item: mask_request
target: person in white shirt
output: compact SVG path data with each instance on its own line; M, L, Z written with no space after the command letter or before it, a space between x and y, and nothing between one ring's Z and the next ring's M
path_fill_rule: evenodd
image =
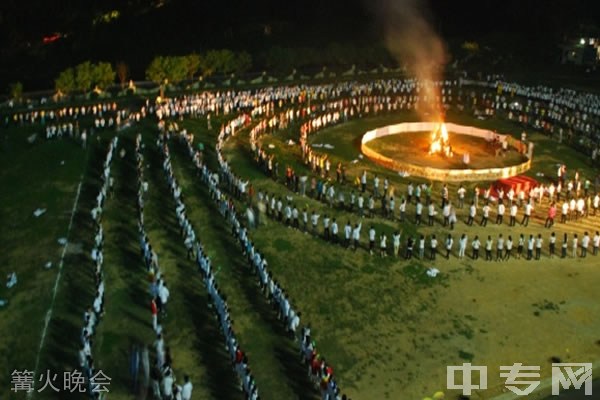
M369 252L372 256L373 254L375 244L376 232L373 226L371 226L368 233L369 241Z
M311 218L312 230L313 234L317 235L317 228L318 220L320 216L313 211L312 210Z
M165 375L162 381L161 390L164 398L167 399L171 399L173 388L174 379L173 378L170 370L167 370Z
M473 200L469 209L469 214L467 222L467 225L472 226L476 215L476 211L477 209L474 201Z
M516 203L512 203L510 207L510 217L509 226L515 226L516 222L517 213L518 211L518 207Z
M359 224L355 224L355 226L352 232L352 237L354 244L353 250L355 251L358 249L359 245L361 228L362 228L362 223L357 223Z
M489 234L485 244L485 247L486 261L492 261L492 257L493 241L490 235Z
M472 254L472 258L475 260L477 260L479 256L479 251L481 243L477 235L476 235L472 243L472 250L473 250Z
M556 245L556 237L555 232L552 232L549 239L549 252L550 258L554 258Z
M506 247L505 254L503 260L506 261L510 258L511 254L512 254L513 242L511 235L509 235L506 241Z
M502 224L503 222L503 217L505 213L506 208L502 201L500 202L498 206L497 213L496 224Z
M497 240L497 244L496 249L497 250L496 255L496 261L498 261L502 260L503 256L504 248L504 239L502 234L499 234L499 236Z
M164 316L165 314L166 316L166 306L169 299L170 293L168 289L164 280L161 280L162 284L159 287L158 293L161 301L161 310Z
M533 209L533 205L531 204L531 200L526 203L524 210L524 216L521 222L521 225L524 226L528 226L528 223Z
M542 247L543 245L543 240L541 234L538 234L535 245L536 245L536 253L535 258L536 260L540 260Z
M488 203L487 203L483 206L482 211L482 219L479 225L484 227L487 226L488 219L489 217L490 207Z
M398 258L399 254L401 239L401 233L397 231L396 230L392 236L393 244L393 255Z
M428 205L428 224L429 226L433 226L434 222L434 218L436 214L435 205L433 202L434 201L430 201Z
M436 258L437 250L437 246L438 242L436 238L436 236L437 235L433 234L430 243L430 260L434 261Z
M416 215L415 224L420 226L423 207L422 203L419 201L417 201L416 206Z
M460 259L464 258L466 250L467 244L468 239L466 234L462 234L461 238L459 240L459 249L458 256Z
M578 243L578 237L575 233L572 242L572 256L574 259L577 255Z
M533 235L530 235L530 236L527 243L527 260L532 260L533 256L533 252L535 244L535 240Z
M418 246L419 259L424 259L425 243L425 239L424 235L420 235Z
M595 235L592 242L593 244L593 248L592 253L594 256L598 255L598 253L600 246L600 232L598 231L596 231Z
M384 234L383 233L380 237L380 255L382 258L387 256L387 236Z
M458 197L458 208L461 209L464 207L464 200L466 192L466 190L463 186L462 183L457 191Z
M445 242L446 252L446 259L449 259L453 245L454 242L452 237L449 233L448 235Z
M339 230L338 225L335 218L333 218L331 225L331 238L334 244L338 242L338 232Z
M584 235L581 242L581 257L584 258L586 257L588 248L591 240L589 235L587 231L584 234Z
M344 229L345 247L348 248L350 247L350 242L352 234L352 227L350 221L347 221L349 222L345 225Z

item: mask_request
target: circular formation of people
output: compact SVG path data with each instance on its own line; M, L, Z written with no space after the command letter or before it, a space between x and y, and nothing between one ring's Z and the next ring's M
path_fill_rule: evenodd
M182 241L190 258L196 261L242 390L248 399L259 399L259 383L254 381L248 358L236 336L225 297L221 293L211 260L187 216L181 189L170 167L169 142L176 139L184 143L202 184L206 186L246 258L260 288L295 343L308 374L324 400L348 399L336 381L333 369L318 350L309 325L303 323L301 312L269 270L267 259L252 241L252 229L271 220L353 251L365 250L374 256L421 260L431 266L439 257L503 262L513 258L536 261L544 257L571 259L598 255L600 244L600 181L598 176L588 176L556 159L556 176L546 176L538 185L529 187L504 187L484 182L455 188L440 182L427 182L407 176L391 179L392 173L374 172L365 160L333 161L322 145L311 144L310 137L325 128L360 118L404 111L419 111L424 101L440 103L447 111L468 112L479 118L501 117L543 134L556 142L572 145L593 168L597 168L600 119L600 96L575 91L541 86L531 87L504 81L499 76L480 81L461 79L425 83L412 79L397 79L275 86L254 89L210 91L161 99L159 103L147 99L138 107L104 100L92 105L61 107L49 105L5 116L4 125L41 125L43 129L38 135L48 140L69 139L79 141L84 149L92 138L110 131L114 134L103 165L102 184L91 216L96 226L92 255L97 286L94 301L84 315L78 364L89 379L91 397L102 397L93 388L99 384L91 348L96 326L104 314L103 240L102 211L114 184L110 172L111 161L118 148L118 133L149 119L156 122L157 144L163 153L163 170L174 200ZM140 350L140 372L157 398L191 400L193 387L188 375L176 382L174 365L161 324L171 295L144 227L144 197L149 187L143 176L143 147L141 134L136 137L138 220L141 256L153 280L149 301L156 341L152 350ZM256 168L282 185L279 190L266 190L232 167L225 151L229 138L246 133ZM206 160L202 137L179 127L184 118L204 118L210 131L216 118L222 121L215 146L218 167L213 171ZM291 129L297 139L288 142L302 168L281 164L276 151L265 143L266 136ZM490 223L503 228L501 233L479 236L469 231L474 224L485 227ZM413 225L446 229L445 233L409 234ZM433 100L422 98L423 85L436 85L439 96ZM391 222L378 230L372 218L378 216ZM538 232L521 232L531 224ZM583 234L574 233L566 227L578 227ZM528 141L525 132L519 139ZM306 197L316 200L308 205Z

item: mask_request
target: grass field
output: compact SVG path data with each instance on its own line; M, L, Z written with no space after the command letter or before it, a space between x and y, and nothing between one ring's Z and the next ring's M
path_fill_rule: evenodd
M569 363L600 360L598 325L600 309L598 258L549 259L545 247L542 261L485 262L467 259L403 260L371 256L363 249L353 252L270 219L250 234L269 261L269 267L313 329L318 347L334 368L340 387L354 399L419 399L446 387L446 366L468 362L489 367L489 389L472 397L489 399L503 391L497 367L517 362L542 366L542 377L548 376L552 356ZM2 223L0 234L0 277L15 270L20 282L12 290L0 285L0 298L7 298L10 304L0 311L0 399L21 399L26 395L10 393L10 375L13 370L35 369L46 316L52 310L37 367L38 374L49 369L57 373L74 369L83 312L92 300L93 283L90 257L93 232L90 214L99 187L101 167L112 132L101 133L85 150L68 139L28 144L26 138L35 128L12 128L2 132L0 171ZM121 133L119 146L126 154L113 160L114 193L107 201L104 214L105 243L106 315L98 328L94 350L98 364L112 380L110 399L132 398L128 368L130 345L152 343L147 277L138 249L134 139L136 132L144 133L145 178L149 184L145 212L146 228L173 296L165 326L177 376L190 373L194 386L194 399L232 399L241 397L197 268L186 256L155 141L155 124L149 121ZM239 340L246 351L263 399L318 399L297 357L297 347L283 331L270 306L262 296L240 250L200 182L182 143L170 142L175 175L182 186L189 217L213 261L220 287L226 296ZM354 121L324 130L310 138L316 143L331 143L331 159L348 164L351 178L363 170L388 177L397 194L405 192L408 180L364 160L351 164L358 157L360 136L369 129L398 122L417 120L407 113ZM245 129L229 141L224 150L235 172L251 180L257 189L291 197L296 205L335 216L341 225L359 220L357 213L332 208L311 198L299 198L281 183L266 178L252 159ZM544 182L555 175L555 162L563 162L592 179L594 172L576 152L533 132L527 132L536 144L533 169L527 173ZM544 234L546 238L550 231L543 229L544 205L527 228L494 225L465 227L463 209L453 235ZM437 222L434 227L416 227L409 212L409 222L401 223L378 216L363 223L363 245L368 224L386 233L402 229L404 237L419 234L444 236L449 232ZM288 163L303 172L298 148L285 143L298 137L292 129L264 138L264 144L274 144L281 172ZM205 156L211 168L217 167L214 149L217 130L207 131L205 119L192 119L179 123L206 145ZM481 121L462 114L449 115L448 120L519 135L522 129L508 122L496 120ZM598 230L600 216L554 229L559 234ZM69 236L59 280L59 265L63 250L57 238ZM44 391L33 398L67 398L71 396ZM433 280L424 273L432 265L442 272ZM68 229L79 185L80 191L70 233ZM48 211L37 219L31 214L38 206ZM440 183L434 183L434 199L439 199ZM53 269L44 269L45 262L52 261ZM213 119L213 127L226 121Z

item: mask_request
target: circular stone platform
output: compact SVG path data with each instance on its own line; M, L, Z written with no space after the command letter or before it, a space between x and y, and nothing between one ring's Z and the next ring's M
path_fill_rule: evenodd
M431 122L422 122L418 123L403 123L384 127L369 131L364 134L361 141L361 151L374 162L389 169L428 179L444 181L472 181L504 179L520 174L530 169L532 160L524 153L525 145L511 136L499 134L488 130L450 123L446 123L454 155L450 158L439 154L429 154L429 147L432 132L438 128L439 124ZM496 149L501 148L503 142L507 142L507 151L497 153ZM463 157L465 153L469 153L469 164L464 164Z

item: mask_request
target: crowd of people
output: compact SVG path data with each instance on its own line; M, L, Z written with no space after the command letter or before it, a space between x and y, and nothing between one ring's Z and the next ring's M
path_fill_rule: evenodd
M260 398L257 386L248 363L248 358L239 344L234 332L227 302L221 292L216 280L215 274L212 269L211 261L195 233L192 225L186 214L185 204L183 202L181 189L173 173L168 145L165 139L169 134L162 131L157 143L161 149L164 158L163 167L171 193L176 204L176 211L182 234L189 255L194 257L203 276L203 280L211 303L216 311L220 327L230 356L243 391L247 400L256 400Z
M470 243L472 258L479 259L479 248L485 249L485 259L506 260L514 255L539 260L546 242L549 256L555 256L558 235L552 229L560 214L560 223L595 217L600 205L600 198L589 179L578 179L577 174L570 179L559 169L556 181L525 191L503 193L495 188L476 188L469 195L462 186L454 199L443 185L440 204L432 198L432 185L408 185L407 192L397 195L389 182L376 176L369 179L364 173L348 181L355 183L348 189L345 165L334 165L331 160L308 143L308 136L324 128L356 117L400 110L416 110L425 99L424 83L413 79L391 79L368 82L351 81L317 85L295 85L247 90L227 90L179 96L153 105L149 100L135 112L108 102L89 105L17 112L4 117L5 125L41 125L46 138L69 136L80 139L84 146L89 136L104 129L118 128L153 115L160 121L206 116L210 128L212 115L235 115L220 130L216 147L220 171L214 173L207 168L200 151L193 149L193 135L174 129L184 137L199 174L230 224L265 294L274 305L285 327L295 336L300 323L300 313L291 306L288 295L270 275L266 259L254 246L232 202L221 189L223 184L238 198L253 200L253 184L234 173L221 151L226 139L244 127L250 126L250 144L257 161L267 174L279 179L279 161L261 145L260 135L291 128L298 129L298 141L304 162L313 174L299 174L290 166L285 166L285 182L290 189L303 196L307 194L341 210L356 211L361 219L341 227L333 217L295 206L293 200L259 191L258 198L267 214L293 227L318 232L320 219L323 238L354 248L361 246L362 218L378 213L395 221L413 220L417 224L441 224L451 230L446 237L409 237L402 241L403 231L377 232L370 226L367 249L374 254L426 258L435 259L440 247L447 257L455 253L464 258ZM501 116L547 133L561 142L568 141L587 153L593 163L597 164L600 117L600 97L570 90L526 86L501 81L479 82L459 80L434 82L439 87L437 102L446 108L469 109L476 114ZM258 398L258 393L244 354L239 348L230 323L226 304L214 279L209 258L204 252L186 215L179 187L172 173L166 141L160 141L165 155L164 167L177 207L177 214L188 255L195 258L203 275L207 290L218 315L228 348L248 398ZM101 214L106 192L111 188L110 161L118 142L112 140L104 167L103 183L92 215L97 224L96 244L92 253L96 268L96 298L85 316L80 363L90 377L94 371L91 344L95 327L103 313L102 240ZM546 202L545 227L552 233L513 236L510 232L482 240L475 236L451 234L458 221L486 226L489 221L513 227L519 222L526 227L538 206ZM158 269L158 259L143 231L143 180L138 193L140 211L140 242L146 265L154 278L152 303L155 307L157 341L164 343L158 315L166 310L168 289ZM587 256L588 248L596 256L600 239L597 231L581 236L564 234L560 243L560 257ZM305 358L313 375L318 376L322 393L330 399L340 396L329 366L319 357ZM302 355L316 353L309 329L304 328L300 339ZM331 183L332 167L336 173L335 183ZM167 358L166 350L160 354L160 358ZM168 135L163 124L161 135Z
M140 133L136 137L135 147L137 171L138 226L138 232L140 239L140 251L151 281L150 290L150 306L152 317L152 326L156 339L153 344L155 359L154 367L150 367L148 360L142 359L143 379L142 385L146 389L150 383L154 399L190 400L192 395L193 387L189 376L185 374L182 385L177 384L177 380L173 368L173 358L169 347L165 345L166 336L159 319L167 316L167 306L170 296L170 292L158 262L158 255L152 247L144 226L144 196L148 189L148 184L144 179L144 161L142 137Z
M100 189L96 198L96 206L91 210L91 215L95 229L94 246L91 253L91 258L94 264L95 293L93 303L84 313L84 324L81 331L81 345L78 355L78 362L84 373L88 383L88 393L92 399L101 399L106 392L100 387L100 383L106 384L105 377L101 370L97 370L92 352L93 340L98 325L104 314L104 298L105 288L103 270L103 249L104 237L102 223L102 214L107 196L112 190L113 182L110 175L112 159L118 144L118 136L111 140L103 166Z
M273 278L268 269L268 263L264 255L260 253L250 238L248 229L239 217L233 201L227 197L220 187L220 181L222 177L222 185L228 188L231 193L237 193L239 199L245 194L236 189L239 180L221 154L221 146L217 144L217 155L221 168L219 173L212 172L205 163L201 163L198 150L193 148L193 135L182 132L179 137L186 143L189 155L199 171L202 182L208 186L211 197L216 203L223 217L227 219L232 229L232 233L238 241L250 267L256 276L262 291L274 308L284 327L295 340L300 343L301 354L305 354L304 349L306 337L310 337L309 327L305 326L302 331L302 338L298 337L298 331L301 321L301 313L293 306L285 289ZM312 348L316 353L310 362L318 362L321 367L317 370L309 369L310 376L318 384L323 400L336 400L345 397L341 392L334 378L332 367L326 363L325 358L317 352L314 340L310 340ZM223 129L218 141L223 142L227 136L226 131L233 132L233 130ZM241 123L232 120L232 124Z

